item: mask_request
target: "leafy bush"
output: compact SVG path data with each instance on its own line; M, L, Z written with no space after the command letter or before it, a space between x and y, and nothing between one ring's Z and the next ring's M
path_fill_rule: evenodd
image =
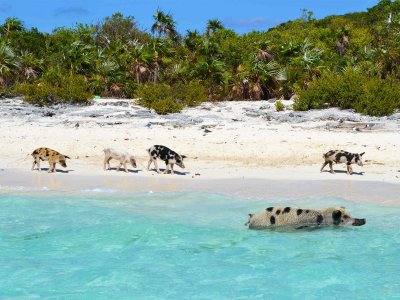
M173 86L173 88L174 96L178 99L182 100L187 106L196 106L202 103L203 102L207 101L208 95L207 87L206 89L199 81L192 81L187 84L179 83Z
M278 100L278 101L275 102L275 105L276 111L280 112L278 111L284 111L285 107L283 103L282 102Z
M7 87L4 86L0 86L0 99L3 98L8 98L13 96L13 93L11 89Z
M393 79L389 78L384 80L375 78L366 82L363 87L364 91L362 96L357 103L355 103L354 107L358 112L374 116L383 116L392 114L397 108L400 108L400 84Z
M46 83L23 83L17 84L14 88L14 93L18 95L22 95L25 101L30 102L28 103L35 104L41 106L48 106L56 103L54 95L55 88Z
M349 69L340 74L327 73L319 78L315 78L309 85L308 88L297 91L299 96L294 105L294 110L320 109L326 107L338 107L342 109L354 109L358 112L375 116L381 116L393 113L395 109L400 108L400 87L398 82L394 79L389 78L385 79L381 79L376 77L369 77L353 69Z
M58 103L87 103L91 100L93 96L88 90L88 85L85 78L83 76L75 75L67 76L61 78L57 85L50 84L46 82L38 82L17 84L14 88L14 93L23 96L25 101L34 104L42 106L46 106Z
M341 74L337 74L328 72L310 82L308 88L297 91L299 97L294 104L294 110L307 110L312 108L319 109L327 107L339 107L342 109L352 108L362 94L362 83L367 79L355 70L350 69Z
M137 91L136 90L136 95L139 99L138 104L150 109L154 109L158 113L164 115L164 114L180 112L185 106L177 101L176 100L172 89L169 85L163 84L156 84L158 85L150 84L140 85Z
M84 77L79 75L73 75L71 76L62 77L60 82L59 87L55 92L56 97L60 102L69 103L86 103L90 101L94 96L89 92L89 88L88 83Z

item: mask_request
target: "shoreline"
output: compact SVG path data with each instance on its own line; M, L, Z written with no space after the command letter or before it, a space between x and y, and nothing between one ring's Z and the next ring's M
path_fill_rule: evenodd
M9 187L30 185L34 187L48 186L52 190L62 190L66 185L70 191L81 185L80 191L91 187L99 189L112 188L138 192L159 191L179 191L186 190L220 192L247 197L295 197L303 195L312 196L317 193L351 198L360 201L364 198L379 203L400 203L400 199L393 190L400 189L400 158L398 154L400 147L400 112L388 117L377 118L359 115L349 110L328 109L296 112L291 109L291 101L282 101L286 108L283 112L275 112L274 100L204 103L197 107L184 109L181 113L162 116L136 105L132 99L99 99L94 101L93 105L80 107L60 106L49 108L38 108L25 103L20 99L0 99L0 139L3 145L0 149L0 186ZM188 156L185 160L186 169L175 168L177 175L162 175L146 171L148 156L146 149L155 144L164 145L182 155ZM55 174L31 172L32 151L39 147L48 147L69 156L66 169L56 166L59 171ZM328 165L323 173L319 171L323 161L322 154L333 149L341 149L354 153L364 152L364 166L353 165L354 175L347 175L343 164L333 166L337 173L333 175L328 172ZM103 170L103 149L108 147L128 151L136 156L138 167L129 173ZM42 167L48 169L48 163L42 161ZM111 166L115 168L117 161L111 160ZM159 162L160 168L165 166Z
M135 175L129 176L114 176L109 174L89 175L79 175L69 176L61 173L53 174L33 172L28 172L17 170L2 170L0 180L0 193L14 193L18 194L31 193L47 193L54 194L67 193L71 195L86 194L97 194L107 195L133 193L159 193L192 192L219 193L248 201L255 199L265 199L283 198L294 204L297 199L318 199L318 197L335 197L358 203L370 203L388 206L400 206L399 184L375 181L329 180L290 180L250 178L216 178L212 179L194 178L182 180L176 176L161 175L151 179L147 177Z

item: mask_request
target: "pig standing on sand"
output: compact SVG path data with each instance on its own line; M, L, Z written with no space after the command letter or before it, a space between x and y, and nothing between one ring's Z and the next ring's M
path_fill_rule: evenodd
M31 155L33 156L34 160L32 166L32 171L37 163L38 170L40 173L41 169L40 164L41 159L43 161L48 161L49 163L49 168L48 172L51 173L51 172L55 172L55 167L58 162L62 167L66 168L67 167L66 163L66 159L70 159L70 157L69 157L49 148L45 147L41 147L34 150Z
M365 152L359 154L347 152L348 151L338 150L331 150L323 155L324 160L325 160L320 170L321 172L328 163L330 167L330 171L333 175L335 173L332 167L333 163L346 163L347 167L347 173L348 175L352 175L353 171L351 165L355 163L360 166L363 166L362 157L365 153Z
M110 148L107 148L103 150L103 151L105 155L104 162L104 170L109 170L110 168L110 161L111 159L115 159L119 161L120 163L119 167L116 169L119 171L123 164L125 172L128 172L127 166L127 162L131 164L133 168L137 168L135 157L127 152L123 151L118 151L114 149Z
M175 174L174 173L174 168L173 170L174 164L175 164L184 169L185 167L183 160L187 156L181 155L165 146L159 145L155 145L147 149L147 151L149 155L149 160L147 169L148 171L153 161L155 166L157 173L160 173L160 171L157 164L157 158L158 158L164 161L166 165L166 170L165 168L164 174L166 174L170 171L168 170L171 169L171 175Z

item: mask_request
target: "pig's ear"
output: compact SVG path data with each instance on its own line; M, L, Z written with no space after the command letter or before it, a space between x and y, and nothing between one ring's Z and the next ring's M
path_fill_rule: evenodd
M250 213L248 214L249 216L249 218L251 218L255 215Z
M363 156L365 153L365 152L363 152L359 154L361 155L359 156Z
M72 159L68 156L65 156L66 159Z

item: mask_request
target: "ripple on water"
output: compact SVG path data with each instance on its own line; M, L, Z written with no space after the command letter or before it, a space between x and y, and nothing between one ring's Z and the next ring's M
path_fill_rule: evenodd
M137 299L188 298L193 299L250 298L254 299L277 298L372 298L397 298L400 294L400 257L399 208L385 207L353 203L331 198L308 199L296 201L296 206L319 207L344 204L354 215L367 218L367 226L352 228L327 228L319 230L284 231L249 231L244 224L248 214L272 205L284 205L285 200L270 199L249 201L214 194L196 193L152 194L148 193L125 195L112 191L101 196L95 192L80 196L38 196L1 194L0 202L0 298L20 297L24 298L49 297L74 299L133 298Z

